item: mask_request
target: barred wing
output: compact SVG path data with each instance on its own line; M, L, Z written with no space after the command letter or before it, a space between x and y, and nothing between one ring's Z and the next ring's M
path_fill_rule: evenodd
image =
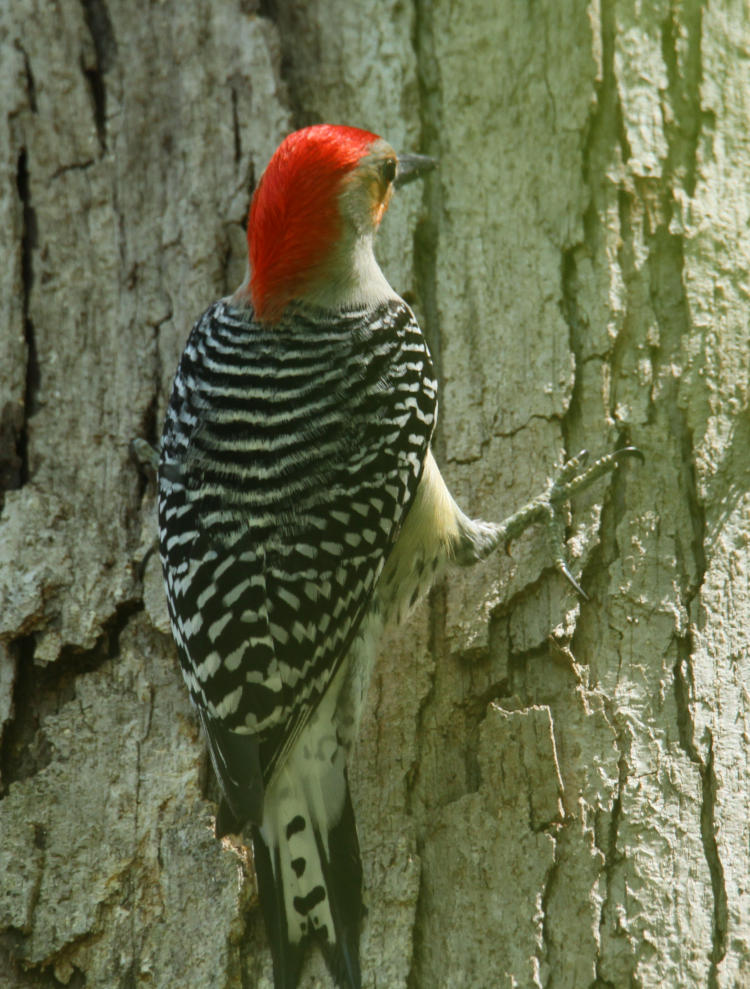
M263 774L267 780L286 737L314 708L338 668L371 600L373 589L416 492L436 417L436 385L427 346L410 309L395 299L375 310L354 312L327 322L324 312L297 312L273 329L254 324L251 313L217 302L195 325L179 367L165 425L160 472L160 542L172 623L186 680L208 730L214 721L260 745ZM235 777L230 758L221 766L223 744L211 744L213 759L226 788Z

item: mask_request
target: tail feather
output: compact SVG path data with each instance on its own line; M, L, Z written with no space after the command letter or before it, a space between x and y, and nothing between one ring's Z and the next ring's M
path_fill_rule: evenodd
M297 989L303 954L303 940L292 944L287 925L283 887L276 882L275 875L280 874L280 858L278 849L272 851L264 840L259 827L253 826L252 830L254 862L261 908L263 914L272 954L275 989Z
M318 941L335 982L342 989L361 989L359 942L362 907L361 891L362 871L354 816L345 772L343 752L337 744L333 752L325 747L300 745L266 791L263 824L253 828L253 843L260 900L273 956L275 989L296 989L306 942ZM322 759L323 749L332 754Z
M359 951L359 940L362 915L362 870L356 826L347 781L344 807L340 822L330 831L329 838L330 857L326 858L325 852L317 835L321 864L328 891L335 934L335 944L324 940L323 949L329 969L337 984L352 989L360 989L361 983Z
M262 819L264 789L258 740L252 735L229 729L199 707L198 711L208 745L209 754L222 790L222 795L216 828L217 838L229 833L238 833L247 820L258 823Z

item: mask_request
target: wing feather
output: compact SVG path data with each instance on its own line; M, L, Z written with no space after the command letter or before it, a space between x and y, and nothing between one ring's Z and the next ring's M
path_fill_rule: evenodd
M370 604L374 588L415 495L436 418L436 387L429 351L409 307L395 299L371 312L353 312L335 321L322 313L298 312L273 329L254 323L251 313L218 302L195 325L179 367L165 425L160 472L160 519L161 545L171 617L185 677L205 724L215 764L228 766L222 786L235 776L232 747L210 725L215 721L235 733L252 735L259 745L261 771L266 783L288 739L302 727L334 676Z

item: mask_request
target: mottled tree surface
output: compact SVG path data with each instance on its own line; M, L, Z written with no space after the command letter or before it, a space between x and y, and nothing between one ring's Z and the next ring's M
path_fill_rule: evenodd
M740 986L750 985L750 649L750 346L747 311L750 294L750 30L742 3L446 0L274 0L163 0L12 0L0 6L0 523L0 986L270 988L272 967L257 905L250 854L211 837L215 792L168 631L154 542L154 486L128 455L133 436L156 441L175 364L194 317L244 277L244 219L254 183L280 138L293 127L321 120L366 126L400 148L438 154L440 170L394 202L377 249L388 277L419 313L441 372L441 418L435 454L465 510L499 520L540 490L555 463L585 446L598 453L629 440L645 452L646 466L628 465L575 500L568 530L570 553L590 600L579 600L556 571L541 533L531 532L502 557L449 578L384 645L351 775L363 854L368 912L362 942L365 986L382 988ZM302 986L328 985L322 959L311 956Z

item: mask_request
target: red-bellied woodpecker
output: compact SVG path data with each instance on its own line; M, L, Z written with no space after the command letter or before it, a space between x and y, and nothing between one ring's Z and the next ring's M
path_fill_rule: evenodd
M356 830L346 777L346 758L358 726L378 639L387 619L399 619L424 593L448 560L471 565L539 518L555 519L554 506L615 463L611 456L581 474L577 460L545 494L501 525L471 520L456 506L429 451L437 412L437 384L427 345L411 310L389 285L373 256L373 240L395 187L433 167L431 158L397 155L385 141L364 130L320 124L291 134L276 151L253 196L248 226L249 278L232 296L213 304L195 324L180 361L164 426L159 474L160 545L172 626L186 683L199 714L222 793L216 832L221 835L250 824L261 903L272 949L276 989L295 989L306 940L319 939L335 982L349 989L360 987L361 868Z

